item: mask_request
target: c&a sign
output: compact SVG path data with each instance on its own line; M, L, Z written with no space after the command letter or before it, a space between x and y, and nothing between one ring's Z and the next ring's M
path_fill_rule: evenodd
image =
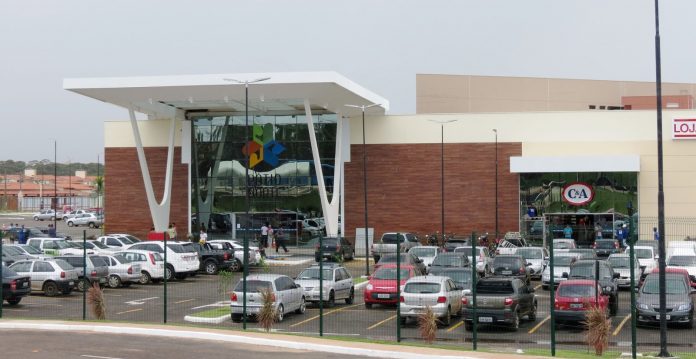
M672 138L676 140L679 139L696 139L696 118L674 118L672 125Z
M567 203L571 205L578 206L582 206L587 204L593 200L594 194L593 188L589 184L581 182L574 182L563 187L562 192L562 199Z

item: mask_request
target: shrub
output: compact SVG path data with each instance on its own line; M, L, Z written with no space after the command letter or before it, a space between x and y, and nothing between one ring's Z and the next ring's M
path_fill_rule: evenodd
M419 332L421 337L426 343L431 344L434 340L436 336L437 330L438 320L430 306L427 306L425 312L418 316L418 322Z
M606 311L598 306L594 305L586 311L586 318L583 324L585 326L586 332L585 338L588 346L593 347L597 356L601 356L608 346L608 341L611 328L611 322L607 315Z
M95 317L100 320L106 320L106 307L102 289L100 288L99 284L95 282L89 289L87 295L87 300L90 306L92 312Z
M278 319L278 315L277 311L274 307L274 300L275 302L274 294L270 290L266 289L260 292L263 304L257 315L258 323L266 332L270 332L273 325Z

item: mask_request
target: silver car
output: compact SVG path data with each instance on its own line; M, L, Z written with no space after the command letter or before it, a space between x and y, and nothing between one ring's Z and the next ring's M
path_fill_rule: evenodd
M114 255L100 255L101 258L107 263L109 270L108 284L110 288L128 287L133 283L138 283L140 280L142 267L140 263L133 262L120 254L116 254Z
M440 247L434 246L417 246L409 249L409 253L411 253L423 261L423 264L427 267L431 267L432 263L435 258L440 252Z
M614 269L615 273L619 273L619 278L617 279L617 283L619 287L630 287L630 258L629 254L617 253L613 253L615 254L610 254L607 260L612 267ZM642 273L638 259L634 257L634 276L635 280L634 284L637 288L641 277Z
M56 213L53 209L50 209L46 210L42 210L38 212L33 214L33 220L36 221L41 221L48 220L53 221L56 217Z
M537 247L522 247L515 250L515 254L523 257L526 261L528 265L528 270L530 277L535 278L542 278L542 273L548 264L549 254L547 248Z
M401 312L401 316L400 320L405 324L409 318L416 318L425 312L429 306L439 319L441 324L445 326L450 326L452 316L459 316L462 309L462 288L456 286L450 278L442 276L418 276L410 278L405 284L401 296L400 308Z
M476 266L478 274L483 277L487 276L491 274L491 264L493 260L490 255L488 248L483 246L478 246L477 249L478 253L479 253L476 259ZM454 250L455 253L463 252L468 254L468 257L470 262L473 260L471 254L472 250L472 246L465 246L461 247L456 247Z
M42 291L47 296L54 296L60 293L67 295L71 293L78 279L78 271L68 263L60 259L40 260L28 260L15 262L10 268L22 276L29 276L31 279L31 285L32 291Z
M568 279L563 276L564 273L570 273L570 267L575 261L580 259L581 254L577 253L560 252L558 253L554 253L554 287L558 285L562 281ZM550 272L551 266L547 265L542 273L542 286L544 290L548 289L551 284Z
M85 214L80 214L74 217L67 220L67 224L69 227L78 226L88 226L91 228L99 228L103 223L103 219L102 217L92 213L83 213Z
M247 315L256 315L260 310L263 304L261 292L267 290L274 294L274 299L273 307L277 312L277 322L282 321L286 313L293 311L298 314L303 314L306 309L305 296L302 287L294 282L290 277L278 274L255 274L247 276L247 282L246 305ZM233 322L239 322L242 320L244 300L243 283L240 279L230 296L231 302L231 318Z
M87 255L85 259L83 256L67 255L57 257L55 258L64 260L74 267L77 270L79 279L76 286L79 291L83 291L97 283L101 286L106 285L109 272L107 263L100 257L96 255ZM86 273L85 275L83 265L86 264Z
M346 304L353 304L355 292L352 278L346 268L335 263L327 263L323 265L323 288L322 297L320 297L320 283L319 276L320 270L319 265L313 265L307 268L300 273L294 283L299 284L304 290L306 300L317 303L321 300L328 303L328 306L334 306L336 300L344 299Z

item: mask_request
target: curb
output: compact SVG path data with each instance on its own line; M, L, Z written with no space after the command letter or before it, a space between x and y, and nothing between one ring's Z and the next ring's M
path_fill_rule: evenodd
M365 281L354 285L354 287L357 291L357 289L361 289L366 286L368 285L369 281Z
M184 317L185 321L193 323L216 324L220 324L224 322L229 319L230 319L230 315L226 315L218 317L209 318L199 317L191 315L188 315Z

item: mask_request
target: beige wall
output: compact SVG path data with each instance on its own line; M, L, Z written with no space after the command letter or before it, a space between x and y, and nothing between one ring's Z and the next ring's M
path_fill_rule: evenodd
M138 121L139 130L144 147L164 147L168 146L170 119L162 119L160 120L144 120ZM104 123L104 139L106 148L115 147L135 147L135 141L130 121L109 121ZM175 131L175 146L181 146L181 129L182 121L177 121L177 127Z
M433 113L495 112L556 111L573 111L588 110L588 105L605 106L621 106L621 96L649 96L655 94L655 85L651 82L559 79L542 78L421 74L416 75L416 110L418 114ZM663 95L695 95L696 84L676 83L663 83Z

